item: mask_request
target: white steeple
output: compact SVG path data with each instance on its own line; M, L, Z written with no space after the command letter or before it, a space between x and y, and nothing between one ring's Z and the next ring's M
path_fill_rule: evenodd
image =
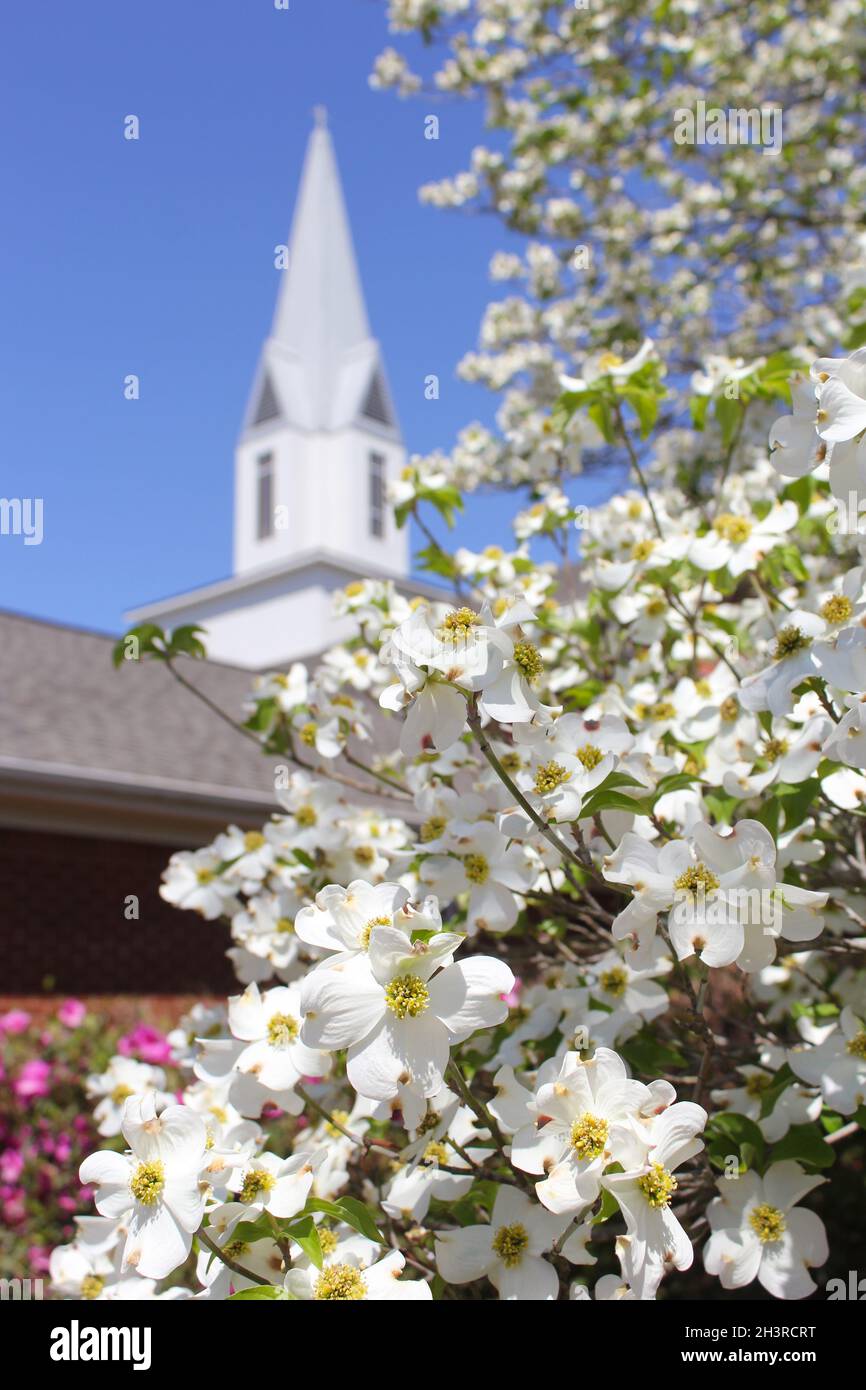
M409 569L407 528L397 529L385 492L405 464L405 454L379 348L371 333L335 156L324 108L317 108L305 160L272 326L261 353L235 456L234 577L138 610L131 617L172 625L197 621L207 629L210 655L258 669L319 652L350 631L347 623L332 616L332 592L361 577L391 578L403 589Z
M335 154L324 107L315 108L316 123L308 143L289 242L288 265L283 272L270 336L264 347L245 421L245 432L276 417L303 430L331 430L346 426L364 410L370 396L378 408L370 418L396 431L396 419L381 366L378 347L371 335Z
M272 352L282 365L278 376L287 396L284 404L291 417L307 428L332 428L340 422L338 415L352 404L340 390L341 376L352 361L369 357L374 350L342 191L324 108L317 108L316 125L310 136L289 243L289 265L282 278L271 333Z

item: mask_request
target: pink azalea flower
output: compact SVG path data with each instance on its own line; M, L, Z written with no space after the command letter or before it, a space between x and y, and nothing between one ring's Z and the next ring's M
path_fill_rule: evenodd
M0 1176L5 1183L14 1183L24 1169L24 1159L19 1149L7 1149L0 1157Z
M118 1040L118 1051L125 1056L134 1056L141 1060L154 1065L165 1064L171 1060L171 1048L166 1038L159 1030L144 1024L139 1024Z
M49 1095L50 1087L51 1069L48 1063L40 1059L33 1059L24 1063L17 1077L13 1083L13 1089L17 1097L23 1100Z
M55 1145L55 1156L58 1162L62 1164L66 1163L72 1154L73 1148L70 1136L62 1134L58 1136Z
M23 1194L21 1194L4 1201L2 1211L5 1220L9 1225L18 1224L26 1218L26 1209L24 1201Z
M24 1010L13 1009L0 1016L0 1033L13 1034L19 1034L25 1031L31 1022L31 1015Z
M78 1028L86 1017L86 1006L79 1000L71 998L64 1001L58 1011L57 1017L64 1026L71 1028Z

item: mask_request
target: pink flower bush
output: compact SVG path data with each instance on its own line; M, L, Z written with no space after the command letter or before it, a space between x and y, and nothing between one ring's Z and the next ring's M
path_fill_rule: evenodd
M87 1012L80 1000L64 1000L51 1019L38 1020L22 1009L11 1009L0 1016L0 1278L44 1275L51 1249L74 1238L74 1216L91 1210L91 1194L80 1186L76 1172L83 1157L98 1142L84 1085L89 1073L102 1070L116 1050L116 1030Z

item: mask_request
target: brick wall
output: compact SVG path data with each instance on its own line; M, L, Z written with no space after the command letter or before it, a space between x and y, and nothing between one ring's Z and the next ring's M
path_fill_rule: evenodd
M224 923L207 923L193 913L180 911L163 902L158 893L161 873L175 847L53 833L1 830L0 841L0 996L9 996L50 992L66 994L225 994L238 989L224 951L230 943ZM124 917L124 900L132 894L139 899L139 920Z

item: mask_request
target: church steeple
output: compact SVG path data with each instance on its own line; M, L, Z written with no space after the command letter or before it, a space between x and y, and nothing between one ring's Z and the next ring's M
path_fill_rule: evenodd
M271 331L263 347L236 458L235 573L239 574L320 548L355 564L403 575L409 568L405 532L396 532L386 504L385 488L403 464L404 451L379 347L371 332L332 140L324 108L317 108L314 128L310 133Z
M372 338L325 107L316 107L314 128L309 138L289 241L288 265L282 274L270 338L266 344L246 423L246 429L279 419L305 430L338 429L363 412L370 397L379 410L370 417L392 427L395 422L376 343Z
M406 459L379 347L371 333L332 141L324 111L319 108L309 140L271 332L264 343L235 455L234 570L232 578L136 610L134 621L152 620L171 627L193 621L205 626L210 655L259 669L324 650L353 631L352 619L334 614L333 593L362 577L393 581L401 592L407 592L409 568L407 528L398 529L387 501L387 484L398 477Z

